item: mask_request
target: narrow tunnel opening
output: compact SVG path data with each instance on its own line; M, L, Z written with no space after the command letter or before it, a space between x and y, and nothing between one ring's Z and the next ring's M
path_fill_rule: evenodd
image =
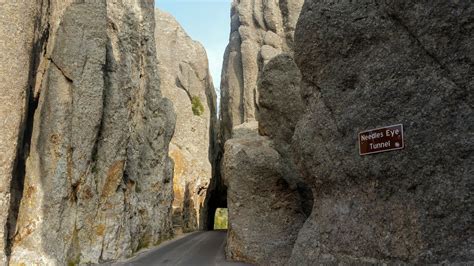
M209 196L206 201L206 206L204 216L205 218L203 230L214 230L219 229L215 227L216 217L219 217L220 211L217 210L223 209L227 209L227 190L225 186L219 182L215 178L212 180L218 184L209 190L208 194Z

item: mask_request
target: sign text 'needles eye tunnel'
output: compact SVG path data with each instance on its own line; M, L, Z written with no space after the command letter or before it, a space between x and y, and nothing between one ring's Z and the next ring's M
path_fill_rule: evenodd
M400 124L379 128L367 130L359 133L358 137L359 141L359 151L360 155L364 155L383 152L402 149L404 148L403 130L403 126L404 125Z

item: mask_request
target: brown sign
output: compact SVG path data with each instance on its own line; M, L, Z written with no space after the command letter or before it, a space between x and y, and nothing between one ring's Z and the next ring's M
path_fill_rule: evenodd
M395 150L402 149L404 148L403 130L403 126L404 125L400 124L369 130L359 133L359 151L360 155L364 155Z

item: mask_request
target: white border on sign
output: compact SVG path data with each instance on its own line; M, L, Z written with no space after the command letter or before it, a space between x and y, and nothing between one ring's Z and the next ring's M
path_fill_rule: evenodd
M394 125L386 126L368 130L363 131L359 133L358 134L359 151L359 155L361 156L378 153L391 151L396 150L404 149L404 131L403 124L396 124ZM393 127L397 127L395 126L400 126L402 131L401 133L402 141L402 146L397 148L393 148L385 150L376 151L367 153L362 153L361 150L361 146L360 135L365 133L381 129Z

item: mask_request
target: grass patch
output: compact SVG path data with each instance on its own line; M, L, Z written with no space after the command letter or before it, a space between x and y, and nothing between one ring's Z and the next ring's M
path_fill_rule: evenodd
M74 258L69 260L67 263L68 266L75 266L80 264L80 257L79 255Z
M150 242L148 237L144 237L146 238L142 238L139 242L138 246L135 252L137 252L141 250L149 247L150 246Z
M204 107L199 97L197 96L193 96L191 100L193 114L197 116L201 116L204 112Z

